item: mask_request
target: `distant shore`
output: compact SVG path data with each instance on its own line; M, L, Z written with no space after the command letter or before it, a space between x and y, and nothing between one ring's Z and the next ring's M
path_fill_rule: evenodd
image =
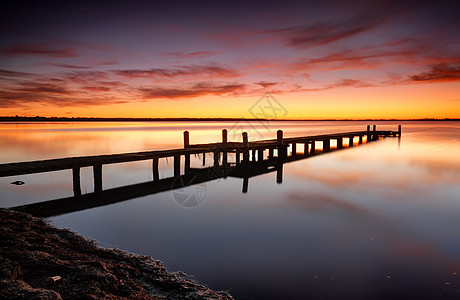
M133 255L116 249L106 249L98 247L95 242L68 230L55 228L43 220L24 213L17 212L7 209L0 208L0 299L146 299L233 299L227 292L215 292L200 284L184 278L184 273L169 273L161 262L146 256Z
M137 122L150 122L148 121L156 122L163 121L167 122L176 121L244 121L316 121L460 121L460 118L445 118L441 119L433 118L409 119L272 119L250 118L110 118L88 117L46 117L38 116L34 117L16 116L0 116L0 122Z

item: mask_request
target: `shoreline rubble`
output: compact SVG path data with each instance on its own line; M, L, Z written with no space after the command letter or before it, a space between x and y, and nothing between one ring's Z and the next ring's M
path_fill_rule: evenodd
M161 262L150 257L132 254L116 249L107 249L97 246L95 241L89 239L79 235L67 229L59 229L40 219L27 214L6 209L0 207L0 299L7 299L192 299L234 299L225 291L215 292L205 286L180 276L183 272L169 273ZM58 276L60 280L52 280L48 279Z

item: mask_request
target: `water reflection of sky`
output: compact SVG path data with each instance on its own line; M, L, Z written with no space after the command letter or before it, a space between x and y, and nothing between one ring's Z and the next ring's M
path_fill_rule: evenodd
M276 184L276 172L249 179L248 193L242 194L242 180L234 178L220 179L205 183L207 191L205 201L196 208L182 208L174 200L170 191L110 205L51 218L57 226L68 227L97 240L103 245L148 255L162 260L170 270L183 270L213 288L228 289L236 296L259 299L280 298L339 298L345 294L354 299L389 298L454 299L459 298L460 246L460 185L460 125L454 122L422 123L403 124L403 139L389 138L363 146L318 156L283 165L283 184ZM28 175L25 185L20 187L8 185L11 178L2 178L2 199L29 201L30 196L46 199L51 179L56 194L71 193L71 173L47 175ZM150 162L137 162L104 167L104 189L125 184L151 180ZM330 122L288 127L286 135L309 134L313 131L345 131L365 128L365 123L338 123ZM82 172L83 189L92 190L91 168ZM181 129L163 136L179 136L160 143L181 146ZM151 133L140 131L140 141L122 149L126 150L144 143ZM172 163L164 161L160 172L172 172ZM191 131L191 138L203 139L208 129L196 133ZM110 135L102 144L111 143L117 137ZM397 123L378 126L393 130ZM212 130L217 141L220 133ZM21 147L20 136L15 147ZM129 138L120 133L119 139ZM193 186L186 191L193 192Z

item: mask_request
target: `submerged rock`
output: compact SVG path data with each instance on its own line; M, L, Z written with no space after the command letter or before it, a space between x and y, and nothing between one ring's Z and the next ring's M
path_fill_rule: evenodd
M203 285L181 277L177 274L169 273L161 262L150 257L130 254L124 251L100 248L92 241L68 230L58 229L42 220L23 213L16 212L6 209L0 209L0 299L7 299L159 299L233 299L228 293L212 291ZM46 278L60 276L59 284L45 284Z

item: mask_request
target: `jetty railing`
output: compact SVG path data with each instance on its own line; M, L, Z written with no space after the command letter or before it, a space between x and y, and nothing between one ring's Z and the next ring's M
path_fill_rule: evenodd
M344 139L348 139L348 147L354 147L356 138L357 145L377 140L382 136L401 137L401 124L397 131L377 130L374 124L371 131L369 124L365 131L359 131L319 135L284 138L281 130L277 130L277 138L249 142L247 132L242 132L242 142L228 142L227 129L222 129L222 142L203 144L190 144L190 136L188 131L184 131L184 148L178 149L104 155L75 157L26 162L0 164L0 177L14 176L71 169L72 173L74 197L56 200L52 200L52 211L72 211L79 207L104 205L162 191L180 188L176 183L190 185L229 176L243 178L243 192L247 192L249 178L263 174L276 171L278 184L282 182L282 165L286 163L337 150L344 149ZM153 182L145 183L103 191L102 184L102 165L145 160L152 160ZM81 195L80 170L84 167L93 167L94 193ZM159 170L159 158L174 157L174 177L160 179ZM203 154L203 166L205 166L206 154L212 154L214 159L213 167L203 168L190 168L190 156L194 154ZM82 202L70 204L68 200L78 198L93 198L96 194L99 200L88 203ZM23 206L30 209L40 206L44 210L45 202ZM235 162L228 162L228 153L235 153ZM303 152L298 153L297 144L303 144ZM181 156L185 158L184 169L181 171ZM336 147L331 150L331 140L336 140ZM39 214L41 216L49 216L49 213ZM290 147L292 153L287 153ZM268 156L263 154L268 150ZM66 203L67 208L62 207Z

